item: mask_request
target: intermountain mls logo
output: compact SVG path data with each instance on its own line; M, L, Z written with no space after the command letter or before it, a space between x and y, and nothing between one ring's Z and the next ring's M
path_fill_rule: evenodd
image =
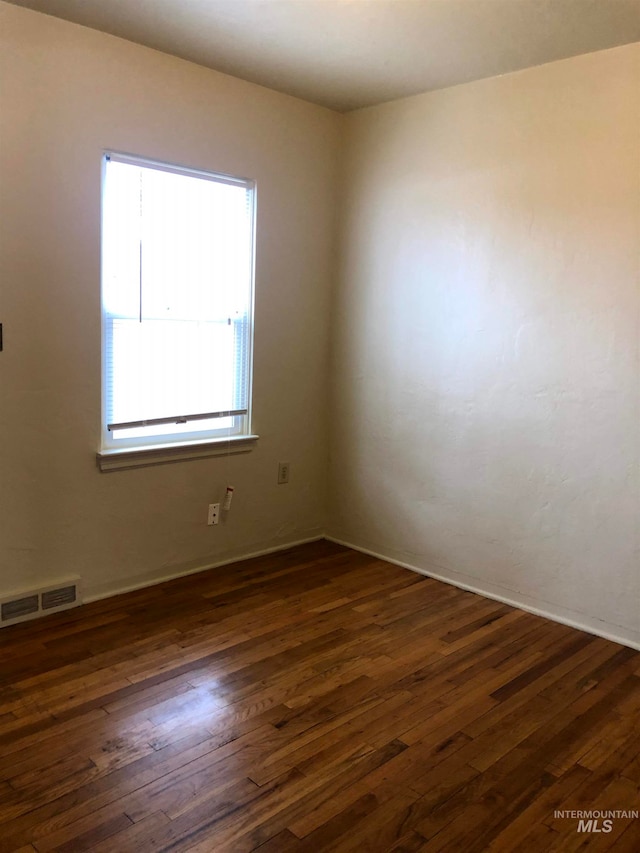
M573 819L578 821L577 828L577 832L601 833L610 833L614 829L614 820L621 820L638 819L639 815L639 810L591 810L587 811L579 810L554 810L554 819Z

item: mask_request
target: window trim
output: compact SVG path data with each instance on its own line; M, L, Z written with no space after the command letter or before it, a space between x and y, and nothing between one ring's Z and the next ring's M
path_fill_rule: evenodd
M159 445L152 445L102 450L96 454L96 461L100 471L105 472L126 469L131 469L174 462L195 460L219 456L227 456L251 451L256 448L260 436L251 434L220 439Z
M107 423L107 387L105 370L106 358L106 327L108 320L104 307L102 291L102 259L101 264L101 443L96 458L100 470L105 471L251 451L256 445L258 436L252 432L253 360L254 332L257 187L255 180L163 161L141 156L105 149L101 157L101 206L103 202L107 163L111 160L201 179L245 188L251 192L251 250L246 321L247 325L247 393L246 410L233 412L233 427L205 434L179 432L179 426L173 434L159 434L155 437L128 438L115 445L112 431ZM101 224L101 254L103 228ZM105 215L101 209L101 223ZM189 420L202 419L198 416Z

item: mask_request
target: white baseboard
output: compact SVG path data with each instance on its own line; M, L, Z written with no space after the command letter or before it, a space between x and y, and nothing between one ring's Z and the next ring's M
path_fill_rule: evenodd
M179 578L188 576L238 562L286 550L301 545L321 540L327 537L321 534L314 536L247 553L230 556L219 561L186 569L176 570L163 574L145 575L132 583L125 586L119 586L91 595L85 595L82 603L89 603L145 588Z
M453 577L442 573L442 569L434 570L421 568L393 557L329 535L324 535L326 539L333 542L399 566L420 574L534 614L640 651L640 633L617 625L611 625L601 620L561 608L550 607L548 602L542 603L527 596L505 596L503 592L489 584L481 586L468 582L462 578Z
M562 608L550 606L548 602L543 603L524 595L508 595L489 584L481 585L469 582L463 578L443 573L441 566L436 569L422 568L387 554L326 534L318 534L313 536L242 554L235 554L215 562L184 569L175 570L162 574L146 575L125 586L117 586L83 597L83 603L89 603L213 569L237 562L286 550L290 548L324 539L399 566L411 571L543 617L640 651L640 633L632 630Z

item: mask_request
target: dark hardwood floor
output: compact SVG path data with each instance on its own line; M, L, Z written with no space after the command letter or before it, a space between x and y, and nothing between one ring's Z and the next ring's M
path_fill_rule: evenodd
M318 542L103 601L0 631L0 851L174 851L286 853L416 851L640 851L640 820L626 816L580 825L578 817L554 817L555 811L628 811L640 809L640 653L455 588L327 542Z

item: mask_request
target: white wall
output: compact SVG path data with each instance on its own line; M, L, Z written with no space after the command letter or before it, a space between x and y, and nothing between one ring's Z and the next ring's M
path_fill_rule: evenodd
M426 571L635 643L640 642L639 520L640 516L640 148L640 44L409 99L343 116L91 30L0 2L0 322L4 323L5 351L0 354L0 595L74 573L83 575L89 597L322 534L328 505L330 535ZM262 438L250 454L101 474L96 467L100 403L99 239L100 157L105 147L258 179L254 427ZM237 489L228 523L206 528L206 507L231 482ZM341 209L343 260L332 303L335 210ZM342 130L347 132L342 205L335 205ZM291 461L291 484L276 486L277 460ZM333 339L333 399L327 406L329 338ZM332 481L326 504L327 435L331 431Z
M330 535L436 575L638 644L640 640L640 360L640 45L631 45L348 114L341 280L336 302Z
M327 460L327 336L333 255L336 172L340 117L328 110L252 85L116 38L0 2L0 320L4 325L4 352L0 353L0 594L76 573L83 575L89 597L323 533L325 488ZM258 180L254 428L261 435L258 448L249 454L100 474L94 460L100 437L100 336L99 263L100 161L105 147ZM205 523L208 502L222 498L227 482L237 488L228 522L211 529ZM290 485L276 486L278 459L291 462Z

